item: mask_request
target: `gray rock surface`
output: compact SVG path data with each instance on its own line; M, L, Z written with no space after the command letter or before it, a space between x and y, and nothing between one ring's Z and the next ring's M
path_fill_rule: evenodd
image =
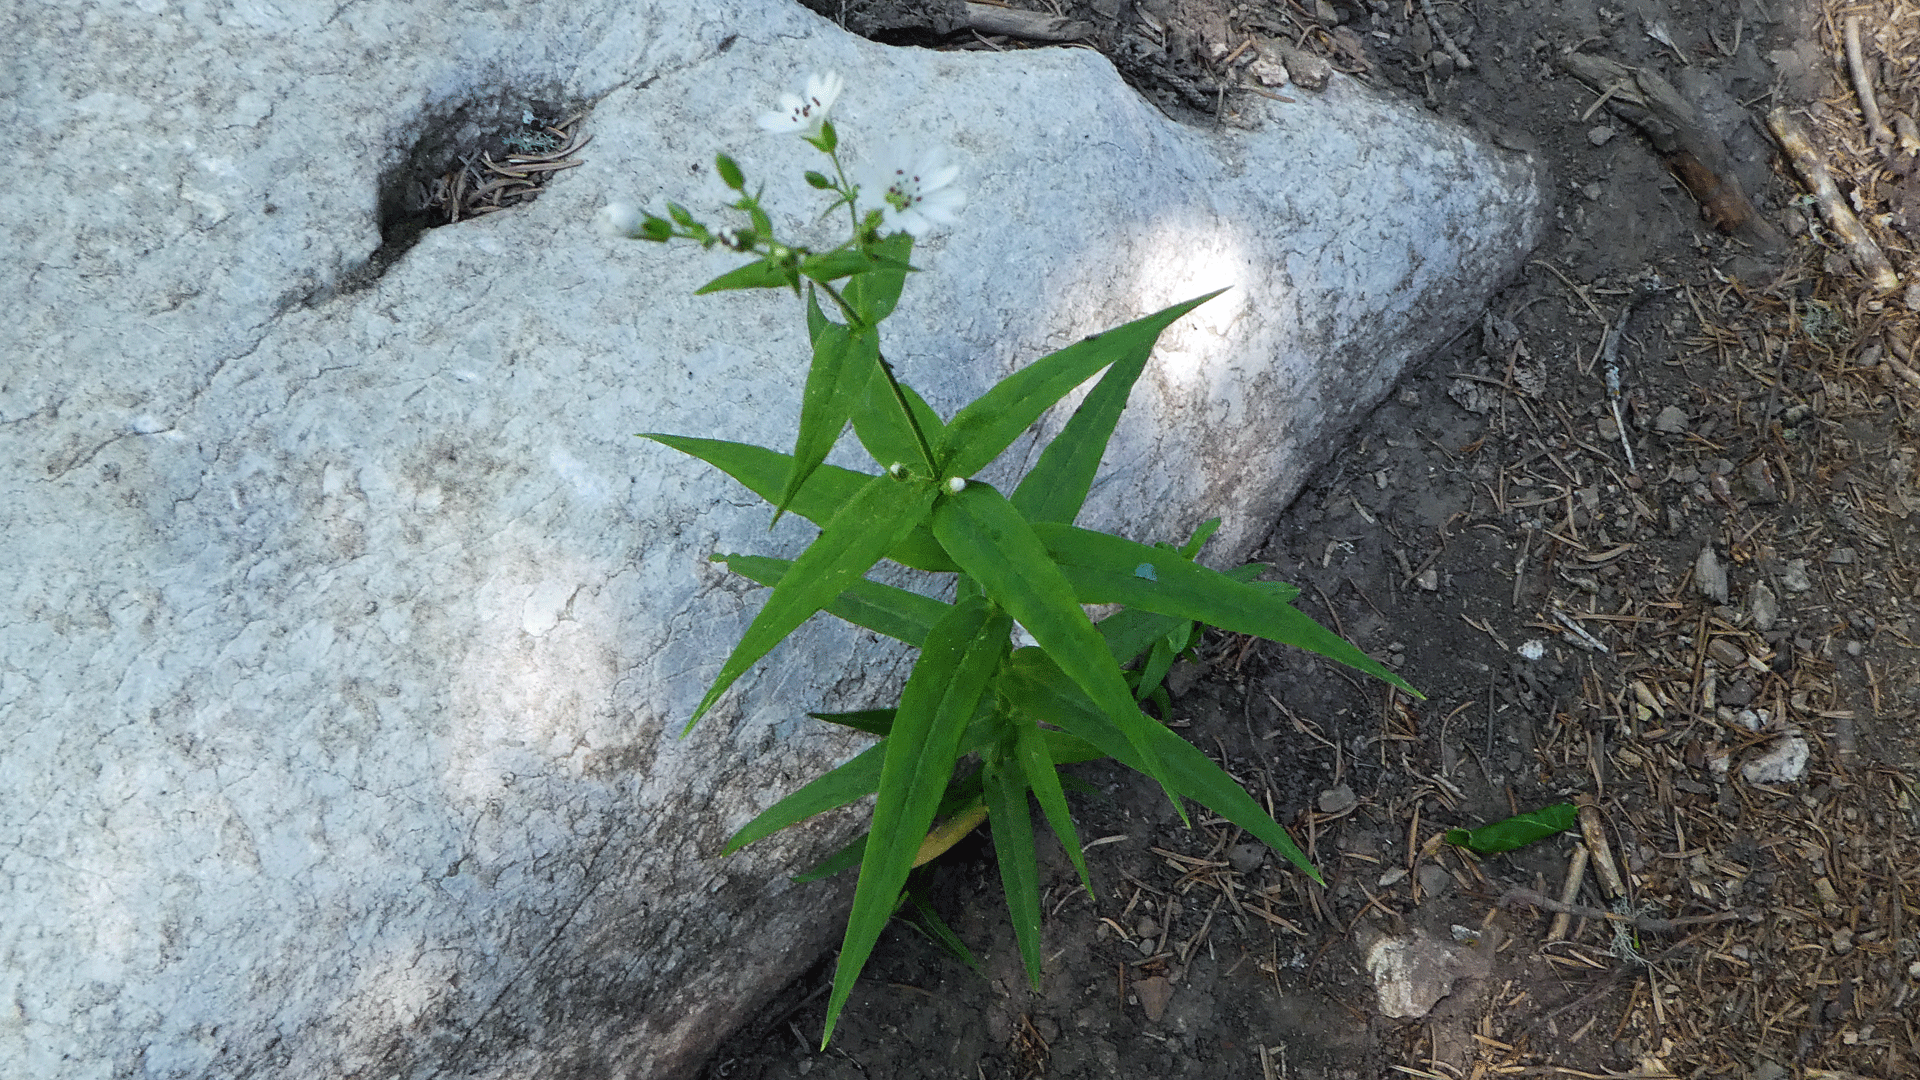
M950 409L1038 352L1215 286L1236 286L1169 335L1118 441L1091 520L1159 540L1225 513L1214 560L1242 557L1350 417L1380 396L1406 361L1457 332L1532 243L1540 195L1526 166L1342 82L1291 105L1251 100L1257 131L1190 131L1145 105L1090 51L946 54L876 47L775 0L694 3L97 5L60 0L3 14L0 87L17 157L36 164L0 210L13 249L0 274L16 317L0 365L0 855L0 1075L46 1077L677 1077L833 939L847 883L792 888L783 875L848 837L842 820L721 861L721 840L767 803L856 749L802 714L884 701L904 670L899 651L827 624L806 630L685 741L676 732L759 601L705 561L714 549L794 551L807 537L698 465L629 436L644 429L782 442L798 411L799 314L789 296L688 297L726 262L615 242L588 228L605 201L712 196L711 152L730 147L805 231L804 146L753 133L755 113L816 66L849 74L841 129L856 148L895 134L945 139L965 166L971 199L959 229L925 247L888 350L937 406ZM411 250L382 252L381 222L405 211L419 166L538 101L590 107L594 145L532 206L429 232Z

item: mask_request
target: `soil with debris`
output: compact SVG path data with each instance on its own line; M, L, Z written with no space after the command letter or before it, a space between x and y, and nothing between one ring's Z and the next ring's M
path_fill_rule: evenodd
M1116 768L1083 768L1075 808L1098 893L1090 900L1057 847L1046 854L1043 987L1024 982L986 836L963 843L930 875L933 906L982 962L978 975L903 922L888 930L827 1052L817 1050L831 965L822 965L708 1064L711 1078L1445 1077L1896 1077L1920 1075L1920 673L1911 621L1920 383L1912 353L1920 291L1876 290L1844 223L1825 219L1762 125L1776 106L1800 125L1900 280L1920 279L1913 115L1920 115L1920 23L1907 0L1819 6L1780 0L1307 0L1077 0L1043 11L909 0L822 0L824 13L883 40L962 48L1034 48L1005 29L1098 47L1148 96L1188 123L1231 124L1250 93L1301 98L1315 70L1329 66L1537 156L1556 192L1555 229L1478 328L1411 373L1276 524L1261 558L1303 589L1302 608L1391 664L1429 696L1418 702L1301 654L1237 636L1210 636L1202 663L1176 670L1176 725L1273 808L1328 878L1317 887L1224 822L1184 828L1153 784ZM1509 854L1470 857L1441 834L1565 800L1584 805L1587 828ZM1846 71L1847 16L1861 16L1862 56L1887 133L1876 139ZM1569 53L1613 64L1596 76Z

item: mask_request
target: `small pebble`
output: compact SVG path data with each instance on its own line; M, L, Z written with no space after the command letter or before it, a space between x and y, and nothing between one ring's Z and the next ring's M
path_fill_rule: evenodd
M1705 596L1721 604L1728 602L1728 580L1725 568L1720 563L1711 544L1703 546L1696 560L1695 573L1695 584L1699 591Z
M1725 667L1735 667L1744 666L1746 661L1746 652L1733 642L1725 638L1714 638L1709 642L1708 653Z
M1670 405L1663 408L1655 417L1654 426L1657 431L1669 434L1677 434L1685 431L1688 419L1684 411L1675 406Z
M1603 125L1590 129L1587 135L1588 141L1595 147L1603 146L1614 138L1617 134L1616 130L1609 126Z
M1763 633L1771 631L1778 621L1779 611L1778 602L1771 588L1764 583L1757 583L1748 590L1748 603L1754 627Z
M1809 591L1812 587L1807 571L1807 562L1803 559L1796 559L1788 562L1781 575L1781 584L1787 591L1796 593Z
M1318 797L1318 806L1321 812L1327 814L1336 814L1343 813L1357 805L1358 799L1351 786L1346 784L1322 791Z

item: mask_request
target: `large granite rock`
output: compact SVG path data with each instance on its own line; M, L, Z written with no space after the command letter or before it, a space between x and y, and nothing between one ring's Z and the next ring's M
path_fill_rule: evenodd
M12 248L0 276L15 321L0 362L0 883L0 1075L79 1077L675 1077L835 937L845 883L793 888L783 874L847 837L844 819L721 861L721 839L765 804L855 749L802 712L883 702L904 670L898 649L828 624L803 632L686 741L678 728L759 601L705 561L712 550L795 550L807 535L696 464L629 435L647 429L781 442L797 414L799 311L790 296L689 297L725 261L607 239L588 227L603 202L711 193L711 152L729 146L806 229L805 147L753 133L753 115L812 67L849 74L841 128L856 151L895 134L945 140L964 163L971 201L958 230L928 246L888 346L909 378L949 409L1038 352L1208 288L1235 286L1167 337L1088 516L1147 539L1178 537L1204 516L1228 515L1214 558L1243 555L1351 415L1377 399L1407 360L1456 331L1532 242L1539 194L1525 165L1343 83L1292 104L1243 101L1258 130L1187 130L1145 105L1090 51L948 54L874 46L778 0L659 2L103 5L56 1L8 11L0 94L21 175L0 212ZM560 176L538 203L381 248L410 208L416 171L492 125L515 124L532 101L591 106L589 164Z

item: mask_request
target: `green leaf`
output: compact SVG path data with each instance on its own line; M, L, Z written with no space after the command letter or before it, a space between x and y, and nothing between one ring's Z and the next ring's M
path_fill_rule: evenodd
M772 504L778 496L795 460L788 455L750 444L654 433L642 433L638 435L710 463ZM816 468L795 496L788 510L818 525L824 526L873 479L873 475L824 464ZM918 525L886 555L894 561L918 569L941 572L958 570L925 525Z
M1144 664L1140 670L1139 682L1133 689L1137 700L1143 700L1158 690L1179 654L1162 638L1153 645Z
M721 291L766 288L785 288L794 284L787 270L778 264L763 259L739 267L710 281L695 291L695 296Z
M883 737L890 733L896 709L873 709L838 713L823 713L811 712L807 714L810 718L816 719Z
M1016 718L1014 750L1027 786L1032 789L1053 831L1075 868L1090 898L1094 895L1090 876L1059 778L1050 742L1030 718ZM1100 757L1098 750L1081 742L1086 751Z
M817 814L849 804L879 789L885 742L870 747L855 757L783 798L757 816L728 841L721 854L729 854L748 844Z
M1190 561L1194 560L1198 553L1221 526L1222 520L1219 516L1206 520L1179 550L1182 557Z
M1146 773L1165 784L1165 779L1146 729L1158 726L1142 715L1104 640L1075 599L1072 588L1049 557L1031 527L1001 494L985 482L972 482L959 493L940 498L932 515L933 532L951 557L996 602L1011 614L1128 736Z
M835 974L822 1041L824 1048L857 978L894 909L911 868L952 777L960 741L1008 647L1009 619L976 599L954 607L928 635L920 657L902 693L886 752L867 844Z
M792 631L861 580L863 574L924 519L935 498L934 484L902 483L886 477L875 477L829 521L819 536L792 565L735 648L686 726L689 731L732 684Z
M868 837L862 834L810 869L789 878L794 884L805 884L833 876L859 865L863 859Z
M902 921L920 931L936 944L961 961L978 975L985 977L985 973L979 962L954 931L938 916L921 891L912 888L906 895L907 904L915 915L910 919L902 915Z
M845 301L869 326L876 325L892 313L903 290L913 243L912 235L904 233L896 233L870 246L866 251L877 267L860 274L849 281L843 293Z
M1445 841L1481 854L1491 854L1516 850L1574 827L1578 819L1578 807L1570 803L1562 803L1515 816L1474 830L1452 829L1445 833Z
M1137 771L1147 771L1130 738L1100 709L1040 649L1026 648L1015 651L1002 668L997 687L1004 698L1018 710L1051 723ZM1173 790L1204 805L1273 848L1317 882L1325 883L1291 838L1239 784L1198 750L1167 728L1149 721L1146 726Z
M865 390L878 357L876 332L870 328L854 334L840 324L827 322L813 338L813 359L805 384L800 422L788 477L775 504L775 523L787 511L796 495L839 440ZM810 306L817 308L817 301L810 299Z
M1017 761L990 758L985 766L985 789L996 858L1016 939L1033 990L1040 990L1041 952L1039 936L1041 922L1037 859L1024 774Z
M1168 635L1192 625L1192 621L1129 608L1113 614L1095 625L1118 663L1125 664L1134 660ZM1268 567L1264 563L1251 563L1227 572L1227 576L1243 583L1249 582ZM1279 583L1254 583L1257 588Z
M856 434L865 449L884 470L899 462L921 472L927 471L922 451L903 415L890 383L884 372L875 369L868 387L865 403L855 413L853 418ZM937 441L944 426L938 416L910 386L900 383L900 389L919 424L922 432L931 440Z
M1080 513L1118 420L1126 406L1131 391L1150 356L1157 336L1117 338L1110 343L1122 349L1107 371L1008 498L1029 521L1070 524ZM1104 335L1103 342L1114 336Z
M946 614L951 605L919 594L862 578L822 609L847 622L917 647L921 645L928 630ZM725 562L729 569L762 585L773 587L779 584L792 564L788 561L769 557L732 554L716 558Z
M716 156L716 169L724 184L729 188L736 191L744 191L744 177L737 163L728 155L723 153Z
M876 263L871 257L861 251L841 250L806 256L800 264L800 271L802 275L816 282L828 282L874 270Z
M1032 528L1072 585L1079 603L1121 603L1128 607L1200 622L1229 631L1250 634L1309 650L1373 675L1420 699L1424 697L1393 672L1283 600L1297 596L1298 590L1284 585L1285 592L1240 582L1167 551L1111 535L1066 525L1043 523Z
M991 462L1056 402L1095 373L1141 349L1150 350L1161 332L1172 322L1215 295L1216 291L1087 339L1042 358L1012 374L956 414L937 448L942 468L950 474L969 477ZM1098 434L1099 421L1089 420L1085 438L1066 448L1058 476L1063 485L1075 483L1087 467L1085 461L1091 436ZM1070 487L1061 505L1084 499L1084 492L1075 497ZM1100 453L1092 452L1095 468ZM1061 510L1049 499L1053 513ZM1103 451L1105 436L1098 440Z

